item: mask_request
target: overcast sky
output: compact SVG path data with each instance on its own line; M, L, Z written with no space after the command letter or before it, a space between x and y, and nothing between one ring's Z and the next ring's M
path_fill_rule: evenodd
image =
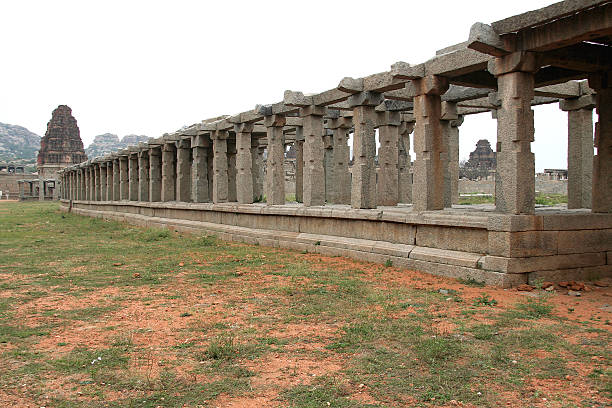
M335 87L344 76L359 77L388 70L395 61L419 63L431 58L437 49L467 40L470 26L477 21L487 23L553 3L546 0L517 0L506 2L488 0L442 1L340 1L165 1L20 1L0 1L2 56L0 67L0 122L21 125L40 135L44 134L53 109L62 103L71 106L86 147L98 133L114 133L120 136L133 133L156 137L207 118L249 110L257 104L280 102L286 89L308 92L319 92ZM536 108L536 139L532 146L536 156L536 169L567 167L567 117L555 104ZM496 124L489 113L468 116L460 129L460 157L466 158L478 139L486 138L495 146Z

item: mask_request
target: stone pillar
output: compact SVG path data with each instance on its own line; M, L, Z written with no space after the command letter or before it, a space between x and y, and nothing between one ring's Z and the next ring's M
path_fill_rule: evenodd
M568 209L581 208L591 208L592 196L591 198L593 163L593 109L595 106L595 98L592 94L582 97L559 101L560 108L568 113L568 183L567 187L568 197Z
M325 133L323 137L323 159L324 179L325 181L324 186L325 202L329 203L333 203L335 199L337 185L335 181L334 164L334 156L332 131L328 129L324 129Z
M106 201L107 189L107 182L106 177L107 173L106 164L107 163L103 162L98 165L99 169L100 183L100 195L99 200L102 201Z
M249 123L240 123L235 125L236 143L236 168L237 172L236 177L237 201L241 204L248 204L253 203L254 197L252 166L252 155L251 150L253 125Z
M120 189L121 182L120 161L118 157L113 160L113 201L121 201L121 187Z
M266 201L268 205L281 205L285 203L285 196L284 151L284 139L283 128L286 122L285 116L275 115L265 117L265 125L267 128L267 156L265 181L266 183ZM306 186L304 189L304 200L306 200Z
M236 140L228 138L227 143L228 172L228 202L237 202L237 192L236 177L237 173L236 164Z
M354 162L352 169L351 198L351 206L354 208L376 208L376 169L375 165L376 145L375 136L376 116L375 107L382 102L383 98L381 94L370 92L361 92L350 97L348 101L349 105L353 107L353 122L354 126L353 147Z
M112 201L113 199L113 161L111 160L106 162L106 201Z
M129 180L128 165L129 159L128 161L128 156L119 156L119 178L120 200L129 200Z
M87 167L88 179L88 192L89 190L88 199L90 201L95 201L95 175L94 166L95 165L91 164Z
M80 168L76 170L77 176L77 200L83 200L83 172Z
M330 201L335 204L351 204L351 173L349 172L350 150L348 145L349 131L352 125L350 118L340 118L328 120L328 127L332 130L333 134L331 139L333 147L333 166L334 184L333 195Z
M413 81L416 94L413 99L414 105L415 128L414 133L414 147L416 155L414 165L412 202L414 211L439 210L444 208L444 174L446 154L441 121L441 101L440 97L448 88L448 80L442 77L434 76L429 76Z
M379 140L380 146L378 152L378 158L379 168L377 190L377 201L378 205L389 206L394 206L398 204L399 198L399 175L398 171L399 149L399 128L401 123L399 112L391 112L387 111L378 113L379 133Z
M138 201L149 201L149 149L143 149L138 152L138 167L139 171L138 184Z
M162 161L162 154L161 149L158 145L157 147L151 147L149 150L149 201L153 202L157 202L161 201L162 171L161 173Z
M294 143L294 149L296 153L295 185L295 189L296 199L297 202L303 202L303 169L304 165L303 148L304 143L303 136L303 132L302 127L297 126L296 129L296 139Z
M102 187L101 176L102 170L99 163L95 164L94 163L95 185L95 200L97 201L101 201L102 199Z
M497 111L498 124L497 131L497 152L496 156L497 166L495 181L495 198L497 211L510 214L533 214L535 210L535 160L534 155L531 151L531 143L534 138L534 125L531 104L534 94L534 73L537 68L535 54L519 52L496 58L490 65L490 70L497 78L500 106Z
M597 213L612 213L612 70L606 73L589 76L589 86L596 90L596 110L598 115L598 119L595 130L595 145L597 152L593 160L592 191L592 212Z
M209 145L204 135L197 135L192 138L192 156L193 156L191 173L192 179L192 198L194 202L210 202L208 178L208 149Z
M177 157L177 180L178 184L177 191L177 201L186 202L191 202L191 183L192 179L191 172L191 144L190 139L182 139L178 142Z
M412 192L413 176L411 172L410 135L414 129L414 122L402 121L399 131L398 148L398 187L399 191L398 198L400 203L408 204L412 203Z
M213 203L222 203L228 201L228 169L227 146L228 131L215 131L212 138L213 142Z
M260 144L260 140L253 137L252 136L251 143L252 170L253 188L253 194L254 200L259 202L263 200L264 192L263 183L264 185L264 175L263 156L264 148Z
M176 149L174 141L162 145L161 183L161 202L176 201Z
M323 132L323 116L326 112L326 108L313 105L299 108L299 114L303 119L303 135L304 139L303 154L304 165L303 170L303 202L305 206L319 206L325 204L325 186Z
M138 179L139 174L138 163L138 153L131 153L128 157L129 177L128 182L129 184L128 197L130 201L137 201L138 199L139 180Z
M444 171L444 208L451 208L453 204L458 203L458 189L459 155L459 138L458 127L464 119L457 114L457 104L452 102L442 102L441 119L443 134L443 142L446 152L446 165Z

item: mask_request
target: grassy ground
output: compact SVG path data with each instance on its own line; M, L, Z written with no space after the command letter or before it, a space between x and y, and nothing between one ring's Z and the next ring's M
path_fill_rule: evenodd
M536 204L543 205L555 205L565 203L567 203L567 196L560 194L552 194L536 193ZM494 204L496 199L492 196L464 196L459 198L459 204Z
M538 292L534 298L511 290L483 287L472 281L458 282L385 266L270 248L221 242L207 236L186 236L163 230L141 229L117 223L60 213L54 203L0 204L0 400L8 407L194 407L201 406L280 407L531 406L553 407L606 406L611 403L610 332L609 289L595 289L579 298Z

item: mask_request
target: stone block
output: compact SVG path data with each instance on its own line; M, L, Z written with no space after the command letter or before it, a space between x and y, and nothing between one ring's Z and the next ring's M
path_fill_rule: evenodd
M558 231L558 252L561 254L607 251L612 250L612 229L604 229L600 230Z
M582 281L590 281L597 280L608 277L612 277L612 265L602 265L600 266L588 267L542 271L537 271L526 274L529 282L534 283L538 281L551 281L555 282L571 280Z
M554 255L557 254L558 242L558 231L535 231L513 232L508 232L488 231L488 254L491 255L509 257L524 257Z
M433 248L422 247L418 246L413 249L410 253L410 258L413 259L444 264L463 266L473 268L478 268L478 263L482 255L478 254L456 251Z
M564 214L559 214L543 215L543 220L542 229L547 230L577 230L600 229L612 229L612 214L602 214L592 213L586 210L582 213Z
M418 247L429 247L476 253L486 253L488 235L487 231L483 229L467 228L459 228L429 225L418 225L416 229L416 237L415 242Z
M512 258L492 256L485 256L483 262L484 269L509 273L523 273L541 270L552 270L604 265L606 262L605 252L598 252L596 253L585 253L566 255L540 256L521 258Z
M536 215L521 215L499 214L493 214L488 217L487 229L491 231L504 231L515 232L522 231L543 230L543 217Z

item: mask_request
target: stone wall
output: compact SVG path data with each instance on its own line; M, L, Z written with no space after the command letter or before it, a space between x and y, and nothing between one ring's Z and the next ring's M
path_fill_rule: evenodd
M19 189L18 185L17 180L28 179L35 179L39 176L36 174L6 174L0 173L0 191L2 191L2 199L6 198L7 191L9 195L9 198L18 199L19 197Z

